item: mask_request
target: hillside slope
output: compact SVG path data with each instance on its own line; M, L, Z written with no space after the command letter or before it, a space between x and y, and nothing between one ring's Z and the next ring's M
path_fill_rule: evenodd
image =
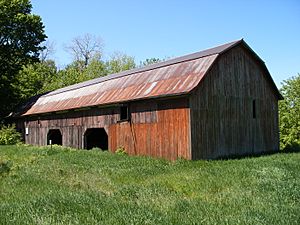
M279 154L254 158L248 158L237 160L215 161L187 161L181 160L174 162L143 157L132 157L96 151L74 150L55 146L52 150L48 147L0 146L0 224L256 224L300 224L300 153Z

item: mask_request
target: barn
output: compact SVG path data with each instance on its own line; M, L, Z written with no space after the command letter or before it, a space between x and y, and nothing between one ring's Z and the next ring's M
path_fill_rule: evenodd
M192 54L147 66L87 81L63 88L31 99L22 112L16 117L18 129L23 132L25 143L42 146L50 143L82 149L89 149L96 147L114 152L119 148L124 148L129 155L144 155L173 160L178 158L193 159L212 159L242 155L249 155L279 151L278 102L282 97L275 84L265 64L243 39Z

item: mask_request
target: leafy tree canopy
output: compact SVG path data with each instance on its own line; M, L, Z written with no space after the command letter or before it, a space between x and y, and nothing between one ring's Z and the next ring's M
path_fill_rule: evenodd
M36 63L37 59L22 65L20 70L18 72L14 82L9 83L16 94L19 102L26 103L30 97L67 86L96 78L110 74L117 73L135 68L136 64L134 58L126 54L119 52L113 53L110 58L104 61L102 58L102 39L93 35L87 34L73 39L73 40L66 50L70 52L74 57L74 61L61 70L58 70L53 60L49 60L48 57L53 53L54 43L49 42L43 42L41 46L39 46L40 61ZM152 58L146 60L142 65L146 65L161 61L160 59Z
M123 53L115 52L108 60L104 61L97 55L90 59L86 66L84 60L76 60L61 70L58 70L53 60L48 60L26 65L22 67L22 70L18 74L17 81L15 85L15 88L18 92L20 100L24 102L31 97L35 95L40 94L74 84L111 74L135 68L136 66L134 58ZM146 65L161 61L160 59L152 58L145 61L142 65Z
M134 59L134 57L132 57L120 52L115 52L111 57L111 59L107 61L107 68L108 74L111 74L120 72L125 70L129 70L135 68L136 66Z
M38 61L39 51L43 48L40 44L46 39L46 35L44 33L44 27L40 17L31 13L32 6L29 0L0 0L0 100L1 104L0 111L0 119L8 114L18 102L19 96L15 90L18 71L25 65Z
M42 62L38 62L21 67L23 68L19 72L17 77L17 81L15 85L14 90L18 93L19 99L22 102L26 101L26 100L35 95L41 94L48 91L56 88L51 84L58 79L57 69L54 60L47 60Z
M285 100L280 101L279 105L280 121L280 140L281 148L284 149L296 148L300 148L300 74L287 80L283 81L283 84L280 90Z
M149 65L160 62L165 61L158 58L148 58L144 61L140 62L140 67L146 66Z

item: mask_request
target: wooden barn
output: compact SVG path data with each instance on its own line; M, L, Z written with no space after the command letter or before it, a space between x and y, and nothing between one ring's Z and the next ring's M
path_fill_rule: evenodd
M90 149L94 147L99 147L113 152L120 147L124 147L129 155L145 155L164 158L173 160L178 158L193 159L211 159L241 155L256 154L279 151L278 102L282 98L265 64L243 40L239 40L196 53L154 64L143 68L139 68L91 80L63 88L35 98L27 109L20 113L18 119L18 127L23 133L25 142L34 145L46 145L50 142L76 148Z

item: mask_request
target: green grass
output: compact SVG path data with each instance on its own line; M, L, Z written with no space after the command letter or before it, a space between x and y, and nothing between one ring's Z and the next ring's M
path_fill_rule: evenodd
M270 224L300 224L300 153L278 154L260 157L221 161L190 161L180 160L172 162L144 157L132 157L124 155L112 154L108 152L76 150L65 148L56 147L52 150L48 147L0 146L0 224L131 224Z

